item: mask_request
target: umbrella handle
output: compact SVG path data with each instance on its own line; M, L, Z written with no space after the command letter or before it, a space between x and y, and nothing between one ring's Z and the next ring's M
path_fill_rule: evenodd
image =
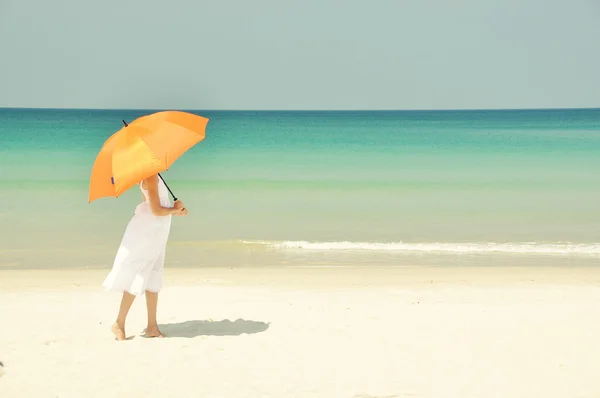
M159 172L158 175L165 185L172 197L173 197L174 201L176 201L178 200L173 193L163 178L160 174Z

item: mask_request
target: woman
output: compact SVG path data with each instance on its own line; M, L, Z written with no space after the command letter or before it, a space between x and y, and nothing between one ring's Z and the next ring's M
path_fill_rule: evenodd
M166 246L171 224L171 216L186 216L188 213L181 201L177 201L171 206L168 189L162 180L156 174L140 182L143 198L143 202L136 207L134 215L127 227L113 265L112 269L103 284L106 290L122 292L123 294L116 322L111 326L117 340L126 340L125 323L127 315L136 296L145 294L148 314L148 321L145 333L147 337L164 337L160 331L156 319L158 294L162 286L162 281Z

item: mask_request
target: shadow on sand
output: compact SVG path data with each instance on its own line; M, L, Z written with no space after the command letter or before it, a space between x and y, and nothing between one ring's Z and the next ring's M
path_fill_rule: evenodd
M229 320L214 321L200 320L187 321L178 323L164 324L158 326L166 338L173 337L193 338L200 336L238 336L244 334L251 334L264 332L268 329L269 325L268 323L239 319L233 322Z

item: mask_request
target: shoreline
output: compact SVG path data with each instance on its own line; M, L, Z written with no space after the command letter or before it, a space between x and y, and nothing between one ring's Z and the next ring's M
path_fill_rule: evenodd
M493 287L516 286L600 286L600 267L582 266L477 266L388 266L294 266L245 267L231 267L223 266L196 268L165 268L165 280L164 287L177 286L233 286L260 287L316 290L334 288L352 289L389 288L434 288L438 286ZM52 269L20 270L0 269L0 292L66 290L102 290L101 284L111 268L69 268L67 269Z

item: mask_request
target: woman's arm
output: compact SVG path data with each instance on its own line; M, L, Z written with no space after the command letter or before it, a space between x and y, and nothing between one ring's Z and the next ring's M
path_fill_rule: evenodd
M144 180L149 197L150 206L153 214L157 216L166 216L175 214L181 212L181 206L176 202L174 207L165 207L161 205L158 190L158 176L154 175Z

